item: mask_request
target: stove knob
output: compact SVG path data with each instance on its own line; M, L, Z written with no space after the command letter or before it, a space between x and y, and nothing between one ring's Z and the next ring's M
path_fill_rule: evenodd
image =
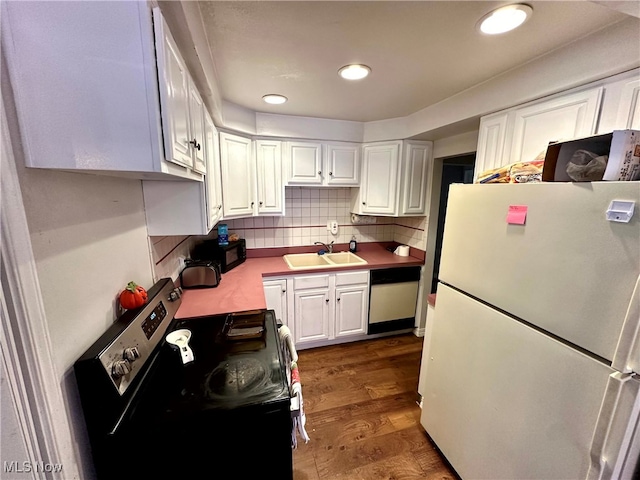
M124 350L123 354L123 358L129 361L129 362L133 362L141 356L137 347L129 347Z
M111 374L116 379L124 376L131 371L131 367L129 361L125 359L119 360L113 362L111 370L112 370Z

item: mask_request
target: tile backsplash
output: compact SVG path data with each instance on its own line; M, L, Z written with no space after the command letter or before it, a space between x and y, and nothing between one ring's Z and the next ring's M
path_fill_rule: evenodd
M354 235L358 243L394 241L422 250L426 248L427 217L375 217L375 224L352 224L350 210L351 188L325 188L285 187L285 216L247 218L223 220L228 226L230 234L235 233L246 240L248 249L274 247L303 246L312 245L317 241L323 242L348 243ZM179 258L188 256L193 246L205 238L215 238L217 235L215 227L208 237L189 236L149 237L156 279L169 276L175 279L180 271ZM327 230L327 222L332 220L338 221L338 232L335 236Z
M295 187L287 187L285 197L285 217L257 217L224 221L229 226L229 233L236 233L247 241L247 248L257 248L313 245L317 241L323 242L348 243L355 234L357 242L393 241L395 218L376 217L376 224L356 225L351 224L350 201L350 188L332 188L328 189ZM338 224L338 232L335 236L327 230L327 221L336 220ZM215 229L211 235L215 236Z

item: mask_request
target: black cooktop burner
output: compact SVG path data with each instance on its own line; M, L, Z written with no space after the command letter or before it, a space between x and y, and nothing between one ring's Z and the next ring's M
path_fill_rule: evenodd
M251 395L257 391L262 391L269 382L269 378L267 368L262 362L249 356L234 358L216 367L211 373L206 382L207 389L207 393L210 398L226 398L236 396L244 396Z
M280 401L289 401L289 393L275 320L271 312L261 312L264 317L264 333L258 338L249 338L245 340L227 339L224 334L228 326L227 317L205 317L178 321L172 329L188 329L192 332L189 344L193 351L195 360L188 364L183 365L179 353L165 344L167 359L172 365L173 375L165 381L173 383L175 394L171 402L170 411L177 412L196 408L217 409L227 409L265 405Z

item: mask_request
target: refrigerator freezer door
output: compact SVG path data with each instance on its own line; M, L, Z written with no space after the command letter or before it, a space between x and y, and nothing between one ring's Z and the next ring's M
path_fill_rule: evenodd
M546 183L530 184L452 185L449 195L439 276L440 280L608 360L613 360L634 287L640 274L640 215L635 214L629 223L610 222L606 218L606 211L612 200L630 200L640 204L640 190L638 182L595 182L591 183ZM525 225L508 224L507 216L510 206L527 206Z
M585 479L589 468L591 443L609 377L615 371L606 365L445 285L439 284L428 368L426 372L421 423L462 479Z

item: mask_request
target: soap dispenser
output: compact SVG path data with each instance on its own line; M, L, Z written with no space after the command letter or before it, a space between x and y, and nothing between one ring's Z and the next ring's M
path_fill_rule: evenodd
M349 243L349 250L351 253L355 253L357 250L357 243L355 235L354 235Z

